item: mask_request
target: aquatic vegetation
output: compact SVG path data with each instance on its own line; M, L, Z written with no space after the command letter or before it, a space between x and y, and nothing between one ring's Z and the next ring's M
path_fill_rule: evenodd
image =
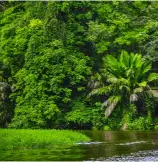
M67 130L35 130L17 129L0 129L0 150L5 150L12 149L17 148L15 149L24 148L40 148L56 146L69 145L73 145L79 142L88 142L90 139L88 137L81 133L73 131Z
M158 131L156 130L158 130L158 125L155 125L154 130Z

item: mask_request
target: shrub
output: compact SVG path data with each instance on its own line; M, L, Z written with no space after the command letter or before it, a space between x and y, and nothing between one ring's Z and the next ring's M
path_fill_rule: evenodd
M111 128L110 127L106 125L107 126L104 126L103 130L106 131L111 130Z
M158 125L155 125L154 128L154 130L158 130Z
M105 123L104 109L103 111L100 107L101 104L99 103L97 103L93 105L89 105L83 100L85 99L77 99L73 102L72 107L72 111L68 112L65 117L68 122L77 123L75 124L81 125L83 126L87 124L92 125L92 130L102 130Z
M128 123L128 129L131 130L151 130L152 128L152 119L147 117L148 118L144 117L140 117Z

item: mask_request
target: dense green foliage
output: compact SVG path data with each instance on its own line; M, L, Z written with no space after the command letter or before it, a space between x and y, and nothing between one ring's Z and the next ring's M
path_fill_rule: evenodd
M147 66L147 69L134 81L138 86L131 87L128 93L124 85L120 85L116 95L120 93L119 100L126 102L121 104L125 107L130 107L126 105L135 88L144 88L148 86L144 74L150 75L151 62L156 60L157 56L157 35L158 23L157 19L158 11L158 2L123 2L119 1L105 2L16 2L10 2L0 2L0 100L0 127L25 128L78 128L85 128L102 129L107 125L112 129L118 129L122 125L121 121L114 124L117 119L119 120L122 113L122 106L117 108L107 120L104 115L105 109L101 108L101 103L111 97L111 93L116 90L114 87L110 93L102 94L90 98L86 96L93 90L97 80L99 85L110 84L107 76L102 81L102 68L105 72L112 68L106 65L109 59L116 62L115 58L121 58L120 54L122 50L128 53L139 53L143 55L143 65L139 61L140 65L128 72L127 76L135 77L130 73L137 73L139 69ZM152 112L154 104L145 104L148 98L143 98L143 102L136 104L136 109L139 109L137 116L152 116ZM137 57L141 57L141 55L130 54L130 56L133 61ZM150 69L148 66L148 62L150 62ZM132 78L126 80L131 82ZM131 66L136 65L131 63ZM125 68L123 64L122 68ZM133 86L133 83L129 85Z
M78 142L86 142L90 140L88 137L78 132L66 130L29 130L20 129L22 130L14 129L0 129L1 142L0 143L0 150L18 149L31 148L39 148L50 147L68 145L74 145Z

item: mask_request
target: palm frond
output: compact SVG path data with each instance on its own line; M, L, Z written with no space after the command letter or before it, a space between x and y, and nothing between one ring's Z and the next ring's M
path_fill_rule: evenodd
M114 72L118 70L119 72L120 66L119 68L119 63L116 58L111 55L107 55L105 61L106 62L109 69L110 70L114 71Z
M148 98L152 98L153 96L152 90L146 90L148 91L144 91L144 95Z
M99 73L95 73L94 76L93 76L89 79L87 87L88 86L90 88L96 89L97 88L104 86L103 79L102 77Z
M124 85L129 85L130 84L128 79L126 79L122 77L120 79L120 83Z
M126 70L128 66L128 62L127 59L129 58L125 56L126 54L125 53L127 52L123 51L122 52L120 56L119 62L121 65L122 69ZM127 61L127 62L126 62L126 61Z
M105 94L109 92L109 87L104 86L104 87L97 88L92 90L87 96L88 97L90 97L96 94L99 95Z
M158 73L150 73L147 80L150 82L157 80L158 80Z
M93 88L97 88L105 85L100 81L101 82L92 80L88 82L88 87Z
M105 111L105 117L109 117L113 110L116 106L119 101L121 100L121 96L113 96L111 97L102 104L102 108L105 107L107 107Z
M121 54L120 58L120 62L123 68L124 67L129 68L129 56L127 52L126 51L122 51Z
M138 83L139 87L146 87L147 85L147 81L143 81L140 83Z
M133 65L137 68L140 68L143 64L144 62L142 60L142 55L138 54L135 54L135 65Z
M141 68L141 75L143 75L151 70L152 64L151 62L147 61L146 63L145 61Z
M144 89L143 87L140 87L136 88L132 91L135 93L141 93L145 90Z
M126 91L126 92L130 92L130 87L129 87L125 85L121 85L119 86L118 86L117 90L118 88L121 92L124 88Z
M94 89L86 96L89 97L90 97L98 93L98 89Z
M138 100L138 95L136 94L131 94L130 97L130 102L134 102Z
M116 83L120 80L116 77L114 76L110 76L107 78L107 82L112 83Z
M125 85L129 85L129 80L125 78L122 77L118 78L113 75L109 75L108 79L107 77L107 82L114 84L119 84L122 85L120 84Z
M133 55L133 59L132 62L134 68L135 65L139 54L133 54L132 57Z
M129 60L129 66L132 70L132 68L134 65L134 61L137 55L136 53L134 56L134 53L130 53L129 57L130 55Z

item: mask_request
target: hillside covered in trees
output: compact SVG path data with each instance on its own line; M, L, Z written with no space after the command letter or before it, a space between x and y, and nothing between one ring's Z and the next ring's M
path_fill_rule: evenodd
M122 1L100 2L49 2L45 1L41 2L9 2L1 1L0 4L0 104L0 127L23 128L54 128L61 129L70 128L106 129L134 129L141 130L157 128L158 122L155 117L156 102L151 92L150 87L158 87L158 76L155 69L152 72L152 65L157 68L156 62L158 57L158 2L150 1L144 2L134 1L120 2Z

